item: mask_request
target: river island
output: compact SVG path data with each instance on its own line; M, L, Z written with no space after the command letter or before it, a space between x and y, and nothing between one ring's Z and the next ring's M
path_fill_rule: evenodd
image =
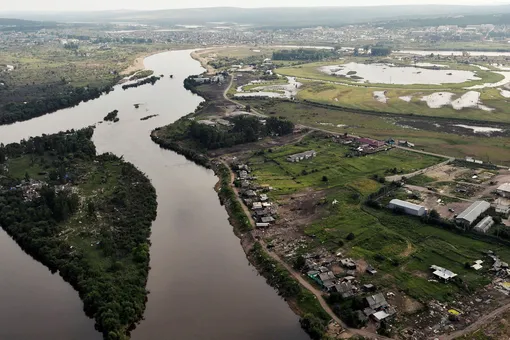
M128 339L130 330L142 319L148 292L145 287L149 268L149 240L151 223L155 219L157 203L155 190L146 176L131 164L112 154L96 155L96 149L91 140L94 128L86 128L81 130L64 132L32 138L0 147L0 224L25 252L48 267L54 273L58 273L77 290L84 304L85 313L95 320L96 329L100 331L105 339Z

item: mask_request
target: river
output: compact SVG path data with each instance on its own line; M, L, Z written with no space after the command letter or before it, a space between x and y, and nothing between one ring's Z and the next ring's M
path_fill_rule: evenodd
M190 58L190 51L175 51L158 54L144 59L145 67L165 76L153 86L147 85L123 91L118 85L114 91L98 99L28 121L0 127L0 142L7 143L42 134L48 134L72 128L81 128L98 122L110 111L118 109L120 122L98 124L93 139L99 153L112 152L131 162L148 175L158 193L158 216L152 227L151 266L148 283L150 292L144 319L132 333L132 339L220 339L224 340L253 339L287 339L304 340L309 338L299 326L298 318L277 294L249 264L242 249L229 224L227 214L213 189L217 179L211 171L198 166L173 152L161 149L150 140L149 133L153 128L165 125L194 110L202 99L183 89L183 79L189 75L204 72L199 63ZM0 298L0 339L77 339L101 339L93 327L93 321L85 317L77 293L60 278L22 252L3 231L0 235ZM153 114L160 115L142 122L139 118ZM141 104L137 110L134 106L135 102Z

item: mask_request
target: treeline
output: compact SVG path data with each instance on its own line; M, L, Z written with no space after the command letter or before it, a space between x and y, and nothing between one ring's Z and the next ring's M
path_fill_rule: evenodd
M146 176L129 163L111 154L96 156L94 145L91 140L93 128L77 131L69 131L53 135L38 137L0 147L0 159L3 163L8 159L28 156L35 161L44 159L51 172L61 173L58 178L49 179L40 191L40 196L30 200L26 200L22 189L0 191L0 224L26 252L49 268L53 273L57 272L79 292L87 315L95 319L96 329L102 332L104 339L113 340L126 339L130 328L142 318L148 293L145 288L149 267L149 241L151 222L156 216L157 203L155 190ZM87 212L87 223L100 231L92 237L102 262L99 267L80 246L72 247L61 233L69 231L64 223L79 210ZM83 170L92 171L97 166L102 176L106 176L108 167L116 169L113 191L94 196L95 202L87 198L84 202L70 187L87 180ZM0 187L14 187L22 182L19 178L10 177L8 173L0 181ZM88 247L89 236L79 233L79 237L84 237L84 247ZM68 183L67 188L63 190L53 184Z
M169 139L163 139L157 136L157 132L161 128L157 128L151 132L151 137L152 141L159 145L161 148L171 150L176 152L182 155L187 159L196 163L206 168L210 168L210 164L208 158L202 154L196 151L189 148L182 147L177 141Z
M122 89L125 90L131 88L135 88L143 85L148 84L154 85L159 79L160 81L160 77L154 76L152 76L145 79L141 80L140 80L136 82L135 83L122 85Z
M286 60L309 61L319 61L337 56L336 51L328 49L307 49L299 48L301 49L283 50L273 52L272 60Z
M263 137L270 135L286 135L292 133L295 125L290 121L273 117L268 118L264 126L258 118L250 116L237 116L230 121L235 125L230 129L225 129L201 124L195 121L190 124L189 131L189 137L199 142L205 148L211 150L220 148L229 147L240 144L254 142Z
M15 122L28 120L49 113L62 109L75 106L83 102L98 98L103 94L107 94L111 91L113 91L113 87L109 86L98 88L91 87L87 88L82 87L76 88L70 88L66 91L62 91L60 95L49 98L28 102L26 104L23 102L13 102L6 104L3 108L6 113L0 114L0 125L11 124Z

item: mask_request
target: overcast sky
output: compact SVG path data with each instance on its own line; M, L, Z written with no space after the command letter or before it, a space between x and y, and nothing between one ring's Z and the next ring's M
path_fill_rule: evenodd
M0 0L0 11L36 11L45 10L47 11L88 10L137 9L146 10L180 8L203 7L217 7L221 6L238 7L302 7L307 6L311 7L318 6L356 6L379 5L435 4L481 5L498 4L509 4L510 0L358 0L354 1L350 0L260 0L253 1L227 0L195 0L191 1L175 0L86 0L82 1L70 0Z

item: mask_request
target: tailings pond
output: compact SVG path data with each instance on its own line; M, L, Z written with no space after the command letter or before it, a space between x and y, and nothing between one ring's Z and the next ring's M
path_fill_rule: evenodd
M148 283L149 294L145 318L132 333L132 339L224 339L285 339L304 340L309 338L300 328L298 318L277 294L249 264L213 188L217 180L212 171L200 167L173 152L161 149L149 139L150 130L165 125L194 110L203 99L183 89L183 79L189 75L201 73L203 69L190 56L190 51L174 51L151 56L145 60L145 67L165 76L153 86L147 85L123 91L118 85L112 93L93 101L25 122L0 127L0 143L17 142L24 138L92 125L102 120L107 113L115 109L119 110L119 123L98 123L94 135L94 141L99 153L112 152L133 163L149 176L158 193L158 216L152 227L151 266ZM46 268L29 257L2 230L0 239L0 339L34 339L80 340L100 339L101 335L94 330L93 322L85 316L77 293L57 275L52 275ZM160 115L142 122L140 118L155 114Z

